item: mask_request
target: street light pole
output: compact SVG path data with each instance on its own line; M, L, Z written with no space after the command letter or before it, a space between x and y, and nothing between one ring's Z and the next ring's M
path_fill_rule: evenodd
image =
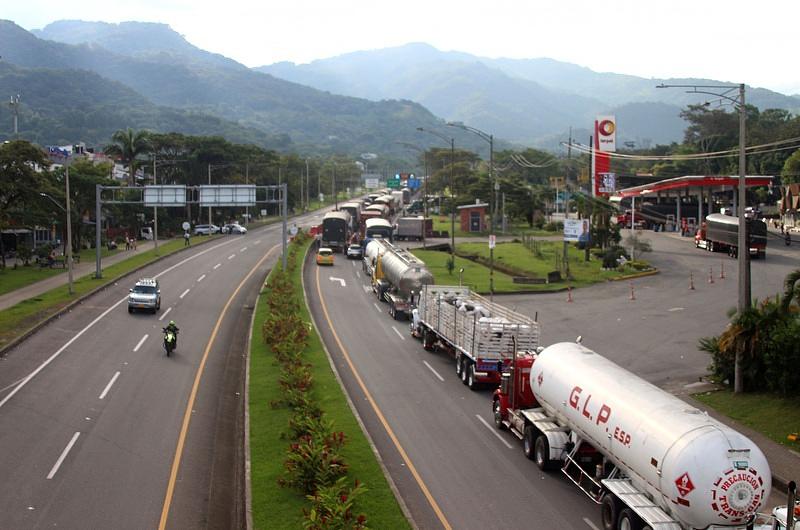
M158 245L157 241L158 235L158 227L157 206L154 206L154 226L153 239L154 245L155 255L158 255ZM156 186L157 184L157 171L156 154L154 151L153 156L153 185ZM159 200L161 198L159 193ZM136 237L136 235L133 236Z
M738 84L738 97L732 97L727 94L737 87L728 85L659 85L655 88L691 88L686 93L695 93L711 95L727 100L737 106L739 115L739 166L738 197L738 218L737 259L739 272L738 277L738 313L741 317L751 306L751 281L749 253L745 212L746 200L746 119L745 96L745 84ZM735 356L734 379L734 393L743 393L742 353L738 351ZM721 93L710 91L711 89L726 91Z
M69 173L69 166L68 161L65 164L65 177L66 199L67 232L67 256L66 256L68 271L68 291L70 295L74 294L73 283L73 262L72 241L71 218L71 203L70 196ZM98 218L96 222L101 222Z
M463 129L473 133L489 143L489 179L492 186L491 199L493 203L490 213L490 223L491 229L490 240L494 238L495 226L497 218L497 213L499 186L495 181L493 162L493 135L473 127L460 123L448 122L446 125ZM493 301L494 287L494 267L493 263L494 247L490 242L490 300Z
M451 261L454 268L455 266L455 222L456 196L454 186L454 137L448 137L436 131L419 127L416 129L421 132L426 132L439 138L450 144L450 178L451 200ZM426 177L426 190L425 192L427 196L427 174ZM427 199L426 196L424 204L426 203Z

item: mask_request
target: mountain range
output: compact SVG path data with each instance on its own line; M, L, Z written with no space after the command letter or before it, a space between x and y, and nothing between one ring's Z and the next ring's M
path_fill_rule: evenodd
M57 21L40 30L27 31L10 21L0 21L0 94L21 94L20 129L22 136L41 143L106 142L114 130L129 127L188 134L224 136L231 141L302 153L379 153L408 158L411 154L403 142L425 147L443 144L437 138L417 132L418 127L446 132L461 148L486 150L486 143L471 133L444 126L446 121L459 121L494 134L499 147L511 145L498 139L554 150L570 135L586 143L596 115L612 113L617 116L619 143L632 142L638 147L681 140L685 124L678 114L688 104L703 101L680 90L656 90L657 84L720 84L711 80L662 80L607 73L549 59L491 59L458 52L442 52L426 44L414 43L394 48L357 52L301 65L278 63L253 69L221 55L197 48L165 24L133 22L116 23ZM762 108L800 109L800 98L748 87L747 102ZM0 105L0 140L11 121L9 105Z
M514 142L552 148L555 140L563 140L571 127L580 140L586 142L596 115L613 114L617 117L618 137L622 142L632 141L639 147L681 140L686 123L678 116L687 105L705 102L706 96L688 93L680 89L662 90L655 88L660 84L685 85L721 85L719 81L704 79L651 79L612 73L598 73L587 68L546 58L530 59L494 59L457 52L444 52L424 43L412 43L403 46L371 51L361 51L299 65L283 62L255 68L281 78L332 92L370 99L401 98L418 102L446 120L462 121ZM797 112L800 108L800 96L788 96L764 89L747 87L746 102L762 109L779 108Z

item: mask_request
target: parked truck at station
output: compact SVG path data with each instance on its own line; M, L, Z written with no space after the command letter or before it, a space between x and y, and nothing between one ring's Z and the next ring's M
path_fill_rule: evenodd
M751 440L715 419L577 343L558 343L544 349L516 355L503 372L501 385L493 395L494 422L498 428L510 431L523 440L523 452L543 470L559 469L600 507L603 530L677 530L731 528L744 529L754 518L771 491L771 473L765 456Z
M484 384L495 385L500 384L500 376L506 363L511 362L517 347L522 351L535 350L539 344L539 325L536 321L493 302L473 292L467 287L427 285L421 289L417 306L413 314L412 335L421 338L426 350L442 350L452 355L455 360L457 374L472 391Z
M709 214L697 231L695 237L695 248L703 248L711 252L726 251L730 257L738 256L738 239L739 221L738 217L720 214ZM745 218L748 243L748 250L751 256L764 259L766 255L767 237L767 231L766 224L761 220Z
M420 217L401 217L396 220L396 226L394 232L394 237L398 240L422 240L431 237L433 226L433 222L431 218Z

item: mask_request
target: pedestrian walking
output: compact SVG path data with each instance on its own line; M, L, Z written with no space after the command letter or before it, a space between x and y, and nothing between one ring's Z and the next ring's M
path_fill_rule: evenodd
M125 250L129 250L131 249L131 245L129 236L127 232L126 231L124 236L125 240Z
M135 237L131 237L130 242L131 240L131 245L133 250L135 251L137 250L138 242L136 238Z
M188 231L185 231L184 234L184 239L185 245L183 246L190 246L190 235Z

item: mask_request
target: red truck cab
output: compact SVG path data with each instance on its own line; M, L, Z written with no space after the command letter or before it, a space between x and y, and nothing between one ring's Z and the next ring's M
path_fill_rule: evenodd
M530 374L535 358L535 354L525 353L517 356L515 360L511 360L502 372L500 385L494 392L493 396L494 404L493 408L495 425L501 428L505 427L509 419L508 410L532 408L538 406L530 385Z

